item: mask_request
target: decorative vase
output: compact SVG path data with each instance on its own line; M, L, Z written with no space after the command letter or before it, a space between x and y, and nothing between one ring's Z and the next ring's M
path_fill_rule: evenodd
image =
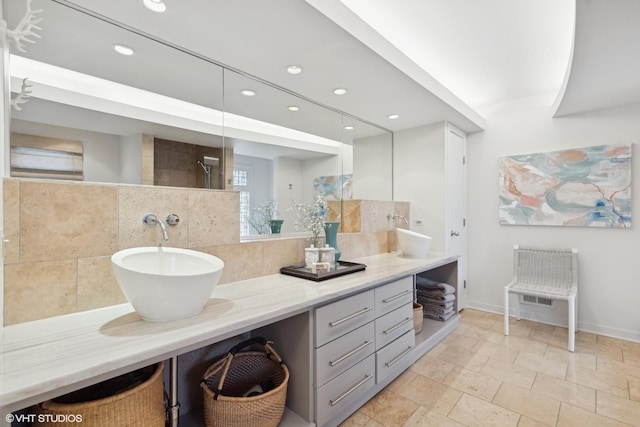
M278 234L281 232L281 228L284 221L285 220L279 219L274 219L269 221L269 225L271 229L271 234Z
M340 221L326 221L324 227L326 240L326 244L335 249L335 256L336 268L338 263L341 253L337 245L337 236L338 230L340 226Z

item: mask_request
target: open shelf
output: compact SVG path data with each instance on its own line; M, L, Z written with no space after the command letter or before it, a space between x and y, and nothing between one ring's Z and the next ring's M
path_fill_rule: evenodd
M423 327L420 333L416 334L416 344L414 353L414 362L417 360L458 327L460 317L458 313L445 322L442 322L430 319L423 319Z
M202 410L194 410L179 417L178 424L179 426L196 427L205 427L204 416ZM281 421L278 427L310 427L315 425L306 421L288 408L285 408L285 412Z

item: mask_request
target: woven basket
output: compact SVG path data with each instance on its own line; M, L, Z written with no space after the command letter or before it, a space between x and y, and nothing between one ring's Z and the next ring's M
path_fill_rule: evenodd
M417 334L422 330L423 324L423 306L415 302L413 304L413 325L415 330L415 334Z
M125 426L130 427L161 427L165 425L165 414L163 373L163 362L144 368L45 402L35 406L36 420L32 426L45 427L76 427L80 425L99 427ZM110 390L121 390L115 394L96 399L93 397L108 394Z
M201 385L204 396L204 409L206 427L276 427L284 414L289 372L279 356L264 338L256 337L238 344L223 358L215 363L205 372ZM264 351L253 351L239 352L239 350L258 343L264 347ZM252 390L256 391L256 386L260 386L264 392L256 395L246 395Z

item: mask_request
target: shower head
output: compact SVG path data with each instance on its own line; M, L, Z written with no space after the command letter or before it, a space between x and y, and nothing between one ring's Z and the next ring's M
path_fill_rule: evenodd
M211 172L210 166L209 165L205 165L202 161L198 160L197 161L196 163L201 166L205 173L208 174Z

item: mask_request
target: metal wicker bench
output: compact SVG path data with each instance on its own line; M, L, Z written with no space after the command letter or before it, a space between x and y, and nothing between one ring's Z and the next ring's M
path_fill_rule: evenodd
M528 295L557 300L568 301L568 345L569 351L573 352L575 348L575 335L577 323L578 261L578 249L550 249L521 247L515 244L513 262L513 280L504 287L504 334L509 336L509 294ZM516 307L516 318L520 321L520 301L518 296Z

